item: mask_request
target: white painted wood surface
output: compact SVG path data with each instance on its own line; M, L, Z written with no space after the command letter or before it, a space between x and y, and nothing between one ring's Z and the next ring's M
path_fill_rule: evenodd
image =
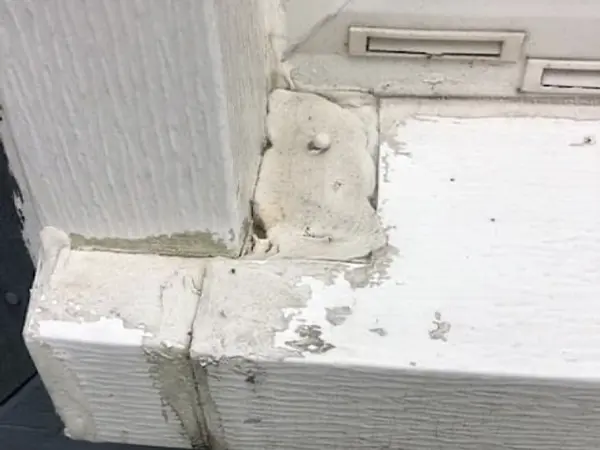
M195 393L191 370L187 360L191 326L197 305L196 286L202 285L203 265L196 259L70 250L66 234L46 228L43 233L44 257L38 269L24 333L28 348L58 412L67 428L66 432L71 438L91 441L174 447L188 447L202 440L200 426L195 413Z
M279 348L298 338L297 330L306 325L320 325L322 341L336 347L322 354L305 353L296 364L257 363L256 396L248 391L243 412L234 398L245 385L233 370L217 367L216 401L233 448L321 448L325 439L334 448L385 448L430 449L443 444L445 448L594 448L600 440L597 415L592 412L598 400L597 316L592 306L600 288L599 232L600 158L596 145L581 145L585 136L596 136L599 121L583 122L552 118L408 118L402 102L383 104L382 114L387 127L381 157L380 212L398 254L382 276L376 272L370 287L354 289L343 275L333 284L307 276L300 285L311 287L307 308L299 308L288 329L276 337ZM327 320L328 310L337 311L336 326ZM456 115L471 115L468 103ZM286 430L273 437L267 430Z
M600 115L598 108L492 102L388 100L381 103L380 118L379 215L388 233L389 247L367 263L238 259L187 260L207 267L197 300L196 316L180 323L179 331L191 334L189 365L197 390L186 398L194 405L204 441L216 449L374 449L501 449L588 450L600 444L600 366L597 300L600 290L600 154L597 143ZM107 301L99 316L114 317L108 305L129 311L158 302L160 286L177 259L150 256L96 255L72 251L58 278L39 291L37 307L69 300L73 288L67 281L84 280L90 284L76 288L83 308ZM82 351L66 325L60 324L64 342L51 344L71 357L63 364L81 377L92 417L106 415L117 404L99 402L95 393L100 365L127 354L122 346L95 356L93 368L81 364L93 353ZM143 398L133 391L121 422L101 420L96 439L122 440L120 432L133 424L143 405L153 428L173 431L176 424L160 425L159 393L148 386ZM118 393L136 384L130 376L102 391ZM129 373L141 373L149 363L131 357ZM93 263L102 276L85 278L81 268ZM146 428L147 437L132 432L130 443L156 436ZM50 394L70 405L75 401L52 389ZM30 324L43 319L39 310L32 310ZM174 434L165 434L165 446L178 442ZM45 349L45 356L59 360L58 355ZM159 276L141 276L152 268ZM57 387L64 381L48 380Z
M236 2L182 0L151 2L136 0L24 1L1 0L0 13L3 18L0 89L5 115L15 139L18 156L24 170L22 185L29 184L42 226L58 226L83 245L169 253L215 254L238 253L243 238L263 140L266 108L266 23L259 0Z
M348 27L352 25L367 26L450 30L525 31L529 34L524 47L524 55L531 57L581 59L600 59L600 49L591 43L600 40L600 30L597 25L600 14L600 4L589 0L575 0L567 3L550 0L483 0L475 2L468 0L457 0L450 2L439 0L422 1L370 0L289 0L285 2L288 45L284 53L292 71L292 77L297 85L305 88L332 89L361 89L387 96L398 95L436 96L445 95L474 96L517 96L522 77L524 58L518 64L496 64L492 63L404 59L400 58L347 57Z
M471 103L429 104L383 101L379 210L390 240L390 250L377 258L371 267L326 265L304 267L240 262L220 274L253 281L251 288L229 281L229 288L217 291L205 289L195 327L192 356L203 365L214 404L206 410L229 449L405 448L411 449L591 449L599 444L600 360L596 300L600 290L600 154L595 140L600 126L599 113L594 107L578 111L583 121L553 117L510 117L516 115L577 116L577 111L562 107ZM206 324L215 322L213 333Z

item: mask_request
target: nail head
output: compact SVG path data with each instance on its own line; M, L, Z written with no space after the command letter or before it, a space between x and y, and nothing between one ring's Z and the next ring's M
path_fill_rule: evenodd
M19 299L17 295L15 293L11 292L7 292L5 295L5 301L11 305L16 305L19 303Z
M320 132L315 135L309 144L309 148L311 151L320 152L318 153L328 150L331 146L331 138L328 133Z

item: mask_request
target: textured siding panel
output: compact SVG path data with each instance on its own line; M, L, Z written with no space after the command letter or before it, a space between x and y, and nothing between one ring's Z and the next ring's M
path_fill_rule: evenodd
M257 20L254 1L237 7L238 28L253 34L239 37L232 45L224 38L236 23L226 23L227 29L220 28L219 18L231 8L212 1L75 0L23 1L4 0L0 3L4 24L2 88L8 116L43 225L54 226L85 237L137 239L154 236L206 231L235 251L241 239L241 229L256 174L262 137L262 118L265 111L264 28ZM247 67L248 58L236 59L241 41L256 54ZM228 82L230 78L246 79L240 86ZM235 107L228 106L232 98L240 98Z

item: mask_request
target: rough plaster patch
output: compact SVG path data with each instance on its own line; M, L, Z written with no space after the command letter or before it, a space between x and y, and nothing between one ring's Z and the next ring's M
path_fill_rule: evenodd
M376 165L377 164L379 137L379 120L378 111L379 107L377 98L370 94L361 93L354 91L334 90L336 91L322 92L318 94L337 104L343 108L349 110L363 122L364 129L367 134L367 149L373 158Z
M311 294L308 289L296 289L295 285L298 275L292 272L286 273L286 264L265 264L249 261L213 260L207 270L207 275L203 287L193 331L192 355L198 360L204 360L208 363L224 358L254 356L259 357L274 358L283 357L286 351L279 355L273 349L273 336L277 331L286 329L290 318L284 315L285 308L295 308L303 306Z
M148 253L169 256L202 257L213 256L236 256L240 250L229 245L236 242L234 230L229 230L227 241L208 231L198 232L177 233L170 235L151 236L139 239L113 238L99 238L87 237L77 234L70 234L71 246L76 249L133 253Z
M207 432L201 419L202 412L199 402L189 400L199 398L194 378L193 369L189 359L193 321L197 310L197 304L206 272L203 262L199 262L196 272L187 272L183 268L176 270L159 284L160 324L156 335L147 335L144 339L144 350L153 384L159 393L164 418L168 423L169 417L175 417L180 427L180 434L188 440L193 448L199 448L207 442Z
M204 364L192 364L193 370L193 377L195 384L199 408L198 425L201 430L203 446L198 448L207 448L217 450L227 450L227 446L219 412L210 390L208 366Z
M197 398L193 372L189 359L187 346L175 355L166 348L148 349L144 351L149 365L149 372L155 388L159 391L163 418L168 423L172 414L179 423L181 435L190 442L192 448L199 448L206 440L206 435L200 416L200 408L198 402L189 400Z
M274 257L349 260L363 257L386 245L386 235L369 200L374 195L376 186L376 168L369 148L373 143L364 120L352 112L318 95L277 90L271 94L268 130L272 147L265 153L258 181L254 202L256 214L274 248ZM332 146L325 152L315 155L308 151L308 145L315 135L323 131L331 137Z
M429 97L452 96L514 96L516 84L520 71L519 65L496 66L491 77L489 65L461 63L449 64L445 61L393 58L371 58L351 57L344 51L325 53L317 49L314 53L296 52L287 60L292 66L291 75L294 85L303 90L318 92L334 90L350 90L368 93L373 93L379 97L425 96ZM321 32L320 40L312 39L310 43L327 42L328 35L333 28L329 27ZM342 29L342 33L348 32Z

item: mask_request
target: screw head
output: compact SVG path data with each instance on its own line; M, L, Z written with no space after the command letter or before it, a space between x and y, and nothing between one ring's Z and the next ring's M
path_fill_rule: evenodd
M331 138L329 134L324 132L320 132L315 135L309 143L308 147L311 152L317 153L321 153L327 150L331 147L332 141L331 143Z
M8 304L12 305L16 305L20 302L19 298L15 293L11 292L7 292L6 294L5 292L5 300Z

